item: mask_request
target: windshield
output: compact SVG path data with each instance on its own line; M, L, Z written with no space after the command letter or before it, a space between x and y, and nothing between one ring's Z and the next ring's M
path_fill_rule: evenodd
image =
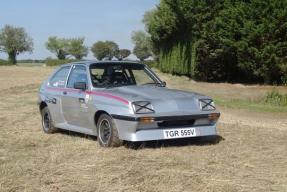
M94 87L102 87L100 88L107 87L124 86L129 85L160 85L160 82L146 69L144 65L128 63L126 64L123 63L119 64L101 63L103 64L95 64L90 66L91 80L93 84Z

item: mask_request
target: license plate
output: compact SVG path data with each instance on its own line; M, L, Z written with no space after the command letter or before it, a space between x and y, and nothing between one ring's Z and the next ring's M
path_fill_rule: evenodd
M196 136L196 132L195 128L182 128L180 129L171 129L163 130L164 137L165 139L178 138L190 137L194 137Z

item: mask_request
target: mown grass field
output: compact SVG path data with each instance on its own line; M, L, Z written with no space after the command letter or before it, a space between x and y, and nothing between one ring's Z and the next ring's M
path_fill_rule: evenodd
M54 68L42 67L2 66L0 71L0 191L166 191L227 191L287 191L287 129L286 112L278 110L255 110L251 107L237 107L232 104L226 106L224 102L219 105L222 115L218 128L222 139L218 144L212 144L195 139L183 140L173 140L165 142L147 142L134 145L130 143L118 148L110 149L99 148L96 138L64 131L49 135L42 132L38 108L36 104L38 87L42 80L47 77ZM232 99L238 99L243 102L256 100L275 87L270 86L247 86L239 85L202 83L192 82L184 78L160 74L170 87L187 90L194 90L231 103ZM287 92L285 87L276 87L280 92Z

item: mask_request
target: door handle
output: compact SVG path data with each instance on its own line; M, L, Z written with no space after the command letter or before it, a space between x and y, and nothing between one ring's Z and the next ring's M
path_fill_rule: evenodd
M85 99L83 98L79 98L79 102L81 103L85 103Z
M62 92L64 93L62 94L67 95L67 92L65 91Z

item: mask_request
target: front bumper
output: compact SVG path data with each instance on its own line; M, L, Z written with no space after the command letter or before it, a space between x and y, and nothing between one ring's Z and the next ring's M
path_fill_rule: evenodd
M197 122L203 122L206 120L208 120L207 115L200 115L173 117L175 116L169 117L155 117L155 121L152 123L141 123L138 118L131 117L127 117L112 115L117 128L118 128L119 138L123 140L130 141L140 141L161 140L168 139L164 137L164 131L167 130L186 128L188 128L185 126L163 127L159 127L157 123L165 120L178 119L182 120L183 119L189 119L193 118ZM213 123L194 123L194 125L188 127L195 129L196 137L205 136L217 135L216 121Z

